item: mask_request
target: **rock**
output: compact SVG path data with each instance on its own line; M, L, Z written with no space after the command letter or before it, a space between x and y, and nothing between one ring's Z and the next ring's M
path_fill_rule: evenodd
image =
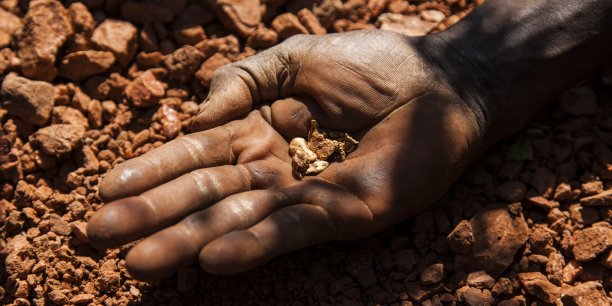
M595 114L597 110L597 97L595 93L591 88L587 87L576 87L567 91L560 96L560 108L567 113L574 116L591 115Z
M42 149L46 154L53 155L62 155L70 152L80 144L85 134L85 130L83 126L70 124L57 124L42 128L30 136L29 140L34 144Z
M564 289L561 295L560 301L557 301L557 305L581 306L602 305L609 305L609 302L607 298L606 293L602 285L598 282L590 281L592 282L586 282L576 286Z
M54 101L55 91L54 87L49 83L42 81L32 81L12 73L5 77L0 90L0 96L2 100L2 107L6 109L9 114L18 117L26 122L33 124L44 124L50 116Z
M585 206L608 206L612 205L612 189L610 189L595 195L583 198L580 199L580 203Z
M172 139L178 136L182 126L179 118L178 117L178 112L169 106L167 105L162 105L158 110L154 116L162 125L162 129L161 134L165 136L168 139Z
M289 13L285 13L277 16L272 22L271 26L278 34L281 39L286 39L294 35L299 34L309 34L308 30L301 23L297 16L293 14Z
M213 76L215 71L219 68L223 66L231 63L231 61L221 54L217 53L203 62L199 70L195 74L196 78L200 81L203 86L209 87Z
M21 60L21 66L22 74L29 78L50 81L54 79L57 74L57 70L55 66L56 57L59 49L73 32L72 26L68 16L67 11L59 1L55 0L38 0L36 1L31 1L26 15L23 19L24 26L21 31L18 31L16 39L18 51L18 56Z
M185 45L172 53L164 57L164 63L168 69L169 77L183 83L190 81L195 72L200 68L200 66L205 59L204 54L194 47L189 45Z
M243 37L247 37L256 29L262 18L260 7L261 3L259 0L208 0L216 2L212 6L222 23L229 29L237 33Z
M85 304L87 304L93 301L94 297L94 295L92 294L83 293L73 296L71 300L70 298L70 303L78 305Z
M420 277L421 283L424 285L432 285L438 283L443 280L444 272L444 265L441 263L436 263L427 267L421 272Z
M548 281L548 279L542 273L538 272L528 272L519 274L519 279L522 285L525 287L526 291L533 295L542 301L551 304L558 300L561 294L561 288L556 286Z
M74 108L63 106L54 106L52 113L52 124L71 124L78 125L82 126L86 128L89 126L87 118L78 110Z
M558 234L547 227L540 224L536 224L536 225L532 227L531 232L529 236L529 243L530 251L534 253L548 256L552 252L555 250L553 243L554 241L554 237Z
M572 241L572 251L577 261L589 261L595 259L600 254L608 250L612 245L612 229L607 227L592 227L574 232L574 235Z
M556 178L552 172L548 168L540 167L534 173L531 179L530 184L538 191L540 195L544 196L545 198L549 198L553 195L554 189L556 185Z
M555 201L564 202L572 198L572 190L570 185L566 183L560 183L555 190L553 198Z
M436 10L424 10L419 13L419 15L423 20L431 22L438 23L442 22L446 17L443 12Z
M63 305L69 302L69 300L67 296L60 290L56 289L51 291L46 296L54 303L58 305Z
M0 49L4 48L10 45L12 38L13 34L22 26L21 19L13 14L5 10L0 7Z
M69 40L66 47L68 52L83 51L88 50L92 48L91 41L91 34L96 25L92 15L84 4L79 2L75 2L70 4L68 13L75 33Z
M517 181L507 181L497 186L496 191L496 195L503 200L512 203L520 201L524 195L527 189L525 184L521 182Z
M472 250L472 264L479 270L483 270L495 277L503 273L512 262L515 254L518 249L523 246L527 239L528 235L528 227L521 213L517 214L510 214L505 206L490 205L480 209L470 221L472 226L475 239L474 246Z
M417 16L409 16L400 14L388 13L384 13L378 17L377 23L381 29L395 32L409 36L422 36L427 34L435 28L438 23L424 20Z
M317 17L309 9L305 8L297 12L297 16L301 24L307 29L310 34L322 35L327 33L326 29L321 25Z
M531 197L527 197L527 202L531 204L541 208L547 211L549 211L555 208L559 207L559 203L555 201L549 200L541 196L529 196Z
M63 58L60 67L59 74L73 81L81 81L94 75L102 73L106 71L114 64L115 60L113 53L105 51L86 50L88 51L79 51L69 54Z
M503 277L497 280L492 289L492 293L497 296L510 295L514 292L514 288L510 279Z
M495 284L495 279L488 274L484 271L478 271L468 274L467 279L467 283L469 286L474 287L480 289L492 289Z
M480 306L491 305L492 301L492 296L484 294L484 292L479 289L465 286L466 287L458 288L456 292L458 296L460 301L465 303L466 305L473 306Z
M137 107L150 107L157 104L164 95L165 93L164 84L157 80L154 74L149 70L147 70L129 84L125 90L125 95L132 104Z
M246 44L246 46L257 49L265 49L273 46L277 44L278 40L278 34L274 31L270 29L262 27L252 32L248 38Z
M580 262L576 260L573 259L569 261L569 263L563 268L562 273L562 281L565 283L573 283L577 276L578 276L582 273L583 269L583 268Z
M70 224L72 234L81 241L84 242L88 242L87 229L87 223L83 221L75 221L71 223Z
M603 192L604 191L604 187L602 182L598 180L593 181L587 182L581 185L581 195L585 196L589 196L596 195Z
M475 240L474 235L471 224L466 220L462 220L453 230L447 237L447 241L449 246L453 252L461 254L467 254L472 249Z
M91 38L93 43L99 48L103 50L112 52L114 54L117 61L121 66L126 67L128 63L132 60L136 52L137 42L137 30L135 26L128 22L112 19L106 19L94 30Z
M142 24L156 22L166 23L172 21L174 17L173 12L166 6L152 2L125 1L120 5L122 18L130 22Z
M178 45L194 45L207 38L204 29L200 26L193 26L191 27L183 27L179 29L174 30L173 34L174 38Z

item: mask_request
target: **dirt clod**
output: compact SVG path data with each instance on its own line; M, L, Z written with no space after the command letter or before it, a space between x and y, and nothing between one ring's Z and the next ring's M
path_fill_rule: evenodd
M15 74L10 74L5 77L0 90L0 96L2 100L2 107L6 109L9 114L18 117L26 122L34 124L44 124L50 116L54 100L55 91L52 85L43 81L33 81L26 78L20 77Z

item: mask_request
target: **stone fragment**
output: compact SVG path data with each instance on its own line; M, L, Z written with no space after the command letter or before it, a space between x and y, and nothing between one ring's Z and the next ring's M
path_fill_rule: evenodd
M293 14L289 13L285 13L280 15L279 15L272 21L271 26L278 34L281 39L286 39L294 35L299 34L309 34L308 30L301 24L299 18Z
M214 2L213 7L221 22L229 29L237 33L243 37L247 37L256 29L260 22L262 17L260 7L261 3L260 0L208 0Z
M428 9L430 10L424 10L419 13L419 16L424 20L431 22L439 23L443 21L446 17L444 13L440 11L436 10Z
M74 296L70 299L70 303L77 305L87 304L93 301L95 295L86 293L82 293Z
M68 303L69 302L69 298L59 289L54 289L47 294L47 297L54 303L58 305L63 305Z
M603 192L604 191L604 187L602 182L598 180L594 180L594 181L587 182L581 185L581 195L586 196L590 196L598 194Z
M582 273L583 269L582 264L578 261L573 259L569 261L569 263L563 268L562 275L562 281L565 283L573 283L576 278L577 277Z
M438 283L443 280L444 274L444 265L441 263L436 263L427 267L421 272L420 276L420 280L423 285L432 285Z
M0 90L0 96L2 100L2 107L6 109L9 114L18 117L26 122L33 124L44 124L50 116L54 101L55 91L54 87L49 83L42 81L33 81L26 78L20 77L13 73L5 77Z
M447 237L447 241L449 246L453 252L461 254L467 254L472 249L475 240L473 231L470 222L466 220L462 220L453 230Z
M181 122L178 116L178 112L169 106L164 104L159 108L154 117L160 121L162 125L162 129L161 134L165 136L168 139L172 139L178 136L181 129Z
M82 126L86 128L89 126L87 118L78 110L74 108L65 106L54 106L52 113L52 121L51 119L52 124L71 124L78 125Z
M92 15L84 4L80 2L75 2L69 5L69 12L68 12L75 34L70 37L66 47L68 52L83 51L89 50L92 48L91 41L91 36L92 32L95 27L95 22Z
M534 253L548 256L552 252L555 250L553 243L555 237L557 233L551 230L547 227L539 224L532 227L531 232L529 235L529 244L530 250Z
M81 81L94 75L102 73L108 70L115 62L115 57L112 52L102 51L88 50L86 51L79 51L69 54L63 58L60 67L59 74L73 81Z
M212 56L202 63L199 70L196 72L195 76L200 82L204 87L209 87L213 76L215 71L219 68L223 66L231 63L232 62L221 53L217 53Z
M582 86L573 88L567 91L560 96L560 108L567 113L574 116L593 115L597 110L597 97L594 91L590 87Z
M46 154L53 155L62 155L70 152L80 144L85 134L85 130L83 126L70 124L57 124L42 128L30 136L29 140L34 144L42 149Z
M153 2L127 1L120 4L120 8L123 19L130 22L142 24L156 22L166 23L172 21L174 14L169 8L161 4Z
M147 70L129 84L125 89L125 94L129 101L136 107L150 107L157 104L162 97L164 96L165 92L164 84L157 80L154 74L149 70Z
M514 292L514 288L510 279L503 277L497 280L492 289L492 293L497 296L510 295Z
M525 184L521 182L517 181L508 181L501 184L496 187L496 195L503 200L512 203L520 201L525 193L527 188Z
M36 1L31 1L26 15L23 19L24 26L21 30L17 32L16 37L18 52L18 56L21 60L21 66L22 74L29 78L50 81L54 79L57 74L57 70L55 66L56 57L59 49L73 32L72 25L69 19L67 11L59 1L55 0L38 0Z
M310 34L322 35L327 33L326 29L322 26L317 18L307 7L297 12L297 16L301 24L307 29Z
M586 282L570 288L565 288L561 294L560 301L557 301L557 305L571 305L582 306L609 305L610 303L606 295L606 292L603 286L599 282L592 281Z
M528 272L519 274L519 279L522 285L523 285L527 292L533 295L542 301L551 304L556 302L559 298L561 294L561 288L549 282L547 278L542 273L538 272Z
M572 190L570 185L566 183L562 183L557 186L557 187L554 192L553 200L560 202L565 202L571 198L573 194L572 195Z
M495 284L495 279L488 274L484 271L478 271L470 273L469 273L467 277L467 284L472 287L474 287L480 289L492 289Z
M549 211L555 208L559 207L559 203L555 201L551 200L549 200L541 196L532 196L527 198L527 202L531 204L541 208L547 211Z
M574 232L574 235L572 241L572 251L577 261L589 261L595 259L600 254L608 250L612 245L612 229L607 227L592 227Z
M205 58L203 53L194 47L189 45L185 45L172 53L164 57L164 63L168 69L170 78L174 79L182 83L186 83L191 79L194 74L200 67Z
M4 48L10 45L12 38L13 34L22 26L21 19L13 14L5 10L0 7L0 49Z
M106 19L93 31L92 38L92 42L102 50L113 52L117 61L121 66L126 67L136 53L137 41L137 30L135 26L128 22L112 19Z
M474 246L472 250L472 262L475 267L486 272L495 277L503 273L512 262L515 254L518 249L523 246L527 239L528 235L528 227L521 213L515 214L511 214L505 206L490 205L480 209L469 222L472 226L475 239Z
M585 206L611 206L612 204L612 189L610 189L595 195L591 196L582 198L580 199L580 203Z
M492 297L489 292L488 296L481 290L476 288L464 286L464 287L457 289L456 293L458 294L459 300L467 305L472 306L478 306L491 305L492 301Z
M387 13L379 15L377 23L380 29L396 32L408 36L422 36L427 34L433 30L437 25L439 23L424 20L417 16L410 16L401 14Z
M278 34L274 31L268 28L262 27L252 32L248 38L246 44L246 46L257 49L265 49L273 46L277 44L278 40Z

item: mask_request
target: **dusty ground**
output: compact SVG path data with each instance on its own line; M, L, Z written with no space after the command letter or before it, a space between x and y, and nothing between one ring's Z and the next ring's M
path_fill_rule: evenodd
M488 151L434 207L409 220L371 238L353 242L328 243L286 255L252 271L232 277L209 276L194 266L161 283L148 284L132 280L124 268L126 248L101 252L88 245L85 233L86 221L101 204L95 192L100 178L116 164L141 154L188 131L187 124L197 110L197 103L205 97L212 73L217 68L271 46L296 33L319 34L378 27L416 36L447 28L478 4L462 0L433 1L363 0L309 2L301 1L218 0L201 4L189 2L91 0L79 3L44 0L22 4L12 0L1 0L0 5L0 73L2 105L0 119L0 302L9 305L89 304L94 305L157 304L184 305L280 304L285 305L463 304L544 305L550 303L573 305L609 305L612 285L612 210L612 75L592 80L567 92L519 133Z

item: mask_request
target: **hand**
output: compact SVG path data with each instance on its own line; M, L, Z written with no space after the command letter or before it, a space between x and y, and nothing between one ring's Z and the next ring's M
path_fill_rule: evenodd
M88 233L91 241L97 246L112 247L147 237L132 248L127 256L128 269L136 279L156 279L168 275L183 265L199 260L202 267L212 273L235 273L249 269L281 254L324 241L364 237L400 221L426 208L450 186L479 149L481 137L474 111L457 94L445 79L442 69L424 58L416 40L386 31L360 31L322 36L298 36L259 54L219 69L212 82L210 93L192 126L197 132L175 140L140 157L125 162L109 173L100 184L100 194L105 201L112 201L90 218ZM298 135L305 138L311 117L317 119L322 127L352 133L361 143L344 162L333 163L320 174L298 180L293 177L287 142Z

